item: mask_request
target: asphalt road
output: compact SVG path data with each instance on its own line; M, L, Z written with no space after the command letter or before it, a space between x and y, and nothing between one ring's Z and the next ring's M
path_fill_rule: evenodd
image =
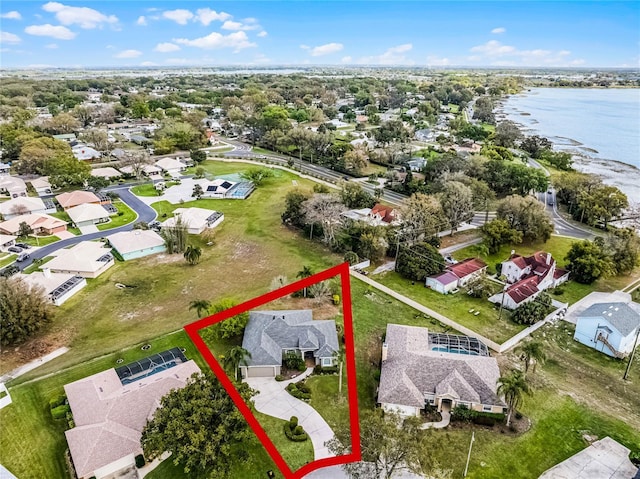
M32 264L34 259L43 258L58 250L78 243L83 241L99 239L121 231L128 231L133 229L133 222L126 225L108 230L82 235L67 239L58 241L35 250L29 250L30 258L22 262L13 262L22 270ZM116 187L107 188L102 191L112 191L117 192L122 200L139 215L135 222L143 221L148 223L154 220L157 215L156 211L141 201L129 191L130 185L119 185Z

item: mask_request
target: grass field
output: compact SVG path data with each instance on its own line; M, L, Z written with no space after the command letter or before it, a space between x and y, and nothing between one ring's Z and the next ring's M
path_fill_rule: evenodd
M0 268L1 268L10 264L14 262L17 256L16 254L3 254L0 258Z
M67 231L75 235L82 235L81 231L77 228L71 226L73 223L70 218L68 214L64 211L57 211L59 212L51 213L50 215L55 217L68 223L67 227Z
M38 270L46 263L54 258L54 256L47 256L43 258L42 257L42 262L34 263L36 262L33 263L23 270L23 273L28 274L32 273Z
M132 193L138 196L148 197L159 196L157 191L152 183L146 183L144 184L138 185L131 188Z
M468 295L462 290L455 294L443 295L426 287L420 281L415 284L403 277L398 273L392 271L373 277L373 279L453 320L498 343L502 343L526 327L515 323L510 320L510 312L503 308L502 317L499 321L499 309L485 298L474 298ZM472 310L481 312L476 316L468 311ZM496 293L501 288L496 285Z
M98 224L97 227L100 231L116 228L131 223L137 219L137 213L122 201L114 201L113 204L118 210L118 213L119 214L110 217L110 222L106 223ZM121 216L119 213L123 213Z
M60 240L60 238L54 235L48 236L37 236L39 237L29 236L30 237L20 239L18 242L22 242L34 246L44 246L55 242Z

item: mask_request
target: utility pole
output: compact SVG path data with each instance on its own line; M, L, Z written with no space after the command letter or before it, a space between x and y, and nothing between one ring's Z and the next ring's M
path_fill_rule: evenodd
M629 372L634 358L635 352L638 346L638 342L640 335L640 327L639 325L638 330L636 336L634 347L632 350L623 378L625 380L627 380L628 374Z
M500 307L498 320L501 320L502 313L504 305L505 296L506 296L507 285L505 285L505 286L503 289L503 294Z
M474 437L475 432L473 430L472 433L472 437L470 443L467 460L464 472L463 478L467 476L468 469L469 465L471 452L472 450L472 446L474 442L475 438Z

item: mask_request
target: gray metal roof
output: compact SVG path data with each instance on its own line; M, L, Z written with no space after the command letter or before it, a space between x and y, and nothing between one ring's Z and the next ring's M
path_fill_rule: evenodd
M640 307L633 303L629 304L621 302L612 302L608 303L596 303L591 306L578 315L579 318L592 318L596 317L604 319L617 329L623 336L627 336L636 330L640 325L640 313L633 306L640 309Z
M500 373L495 358L485 356L461 354L432 350L430 343L429 333L427 328L388 324L386 333L387 359L383 361L377 402L424 408L426 394L442 395L447 394L459 400L492 405L504 405L503 401L496 395L497 383Z
M315 357L331 357L334 352L339 350L335 321L331 320L313 320L312 310L286 310L282 311L250 311L249 320L245 329L242 347L251 353L251 357L248 361L248 366L271 365L282 365L282 353L284 349L313 349Z

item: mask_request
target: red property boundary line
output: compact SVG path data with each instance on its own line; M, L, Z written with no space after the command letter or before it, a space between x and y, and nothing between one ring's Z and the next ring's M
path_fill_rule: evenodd
M248 301L185 326L185 330L249 424L271 457L286 479L301 479L312 471L326 467L361 461L361 448L357 393L354 337L349 269L349 263L343 263ZM341 281L347 379L351 440L351 453L312 461L296 471L292 471L235 387L223 368L201 338L198 331L236 315L250 310L335 276L339 276Z

